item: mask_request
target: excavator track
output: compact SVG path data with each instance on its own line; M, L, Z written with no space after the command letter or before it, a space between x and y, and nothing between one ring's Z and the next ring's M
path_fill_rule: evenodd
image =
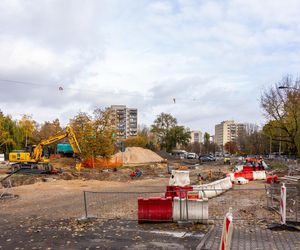
M11 165L11 173L13 173L17 172L20 174L52 174L53 172L53 167L51 164L47 163L15 163Z

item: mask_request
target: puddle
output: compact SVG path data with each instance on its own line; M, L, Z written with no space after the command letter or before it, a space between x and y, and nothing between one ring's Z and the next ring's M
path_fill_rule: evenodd
M192 233L182 232L166 231L162 231L156 230L158 231L149 231L149 233L162 234L167 235L178 238L191 237L195 237L200 238L204 236L206 234L200 233Z

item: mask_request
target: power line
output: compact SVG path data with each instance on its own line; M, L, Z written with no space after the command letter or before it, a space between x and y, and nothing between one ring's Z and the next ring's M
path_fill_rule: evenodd
M62 92L66 90L70 90L78 92L86 92L103 95L112 95L117 96L134 97L145 98L161 100L169 100L169 102L175 105L177 104L188 103L202 103L204 102L199 99L195 98L182 98L174 96L169 96L165 97L167 98L150 95L144 95L136 93L121 93L109 91L96 91L91 89L83 88L77 88L65 86L62 84L43 84L34 82L24 81L5 79L1 79L0 77L0 82L4 82L16 84L27 85L31 86L53 88L54 86L57 90ZM222 102L234 101L232 99L230 100L222 100Z
M131 93L120 93L109 91L97 91L85 88L83 89L84 88L65 87L65 86L61 84L57 84L56 86L58 91L71 90L81 92L83 91L98 94L108 94L120 96L137 97L147 98L154 99L163 99L162 97L158 97L150 95L146 95ZM4 79L0 79L0 82L4 82L17 84L41 87L52 87L50 88L56 87L52 84L42 84L33 82L23 81ZM190 101L194 102L201 101L194 98L195 99L187 99L175 97L168 97L174 104L176 103L174 100L182 102Z

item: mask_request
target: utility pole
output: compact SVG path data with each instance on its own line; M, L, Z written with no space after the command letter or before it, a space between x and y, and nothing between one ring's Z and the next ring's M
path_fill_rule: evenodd
M279 148L279 156L281 156L281 132L280 130L280 135Z
M272 137L270 137L270 143L269 150L269 154L271 157L272 149Z
M27 128L25 131L25 148L27 148L28 141L27 140Z

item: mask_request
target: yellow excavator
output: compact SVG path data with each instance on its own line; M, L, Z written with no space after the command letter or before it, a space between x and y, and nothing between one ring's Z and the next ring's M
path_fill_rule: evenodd
M11 165L11 171L14 172L24 169L30 170L29 172L33 172L32 170L36 170L37 173L51 173L58 172L53 169L51 164L49 163L49 159L45 156L44 151L44 146L46 146L54 143L67 137L72 148L77 162L76 165L76 169L80 170L81 166L81 162L80 155L81 151L73 129L68 125L65 130L57 134L46 139L41 140L38 145L33 145L30 150L15 150L9 153L9 161Z

